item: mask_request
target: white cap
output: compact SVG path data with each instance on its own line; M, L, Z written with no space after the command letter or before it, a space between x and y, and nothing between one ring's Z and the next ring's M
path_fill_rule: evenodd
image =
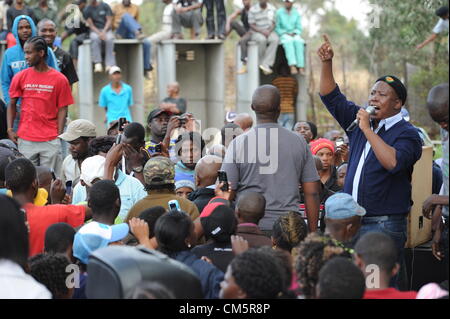
M91 187L92 183L95 179L103 179L104 171L105 157L99 155L89 157L84 160L81 165L81 169L80 180L83 180L85 184Z
M120 67L116 66L112 66L109 70L109 75L111 75L117 72L121 73L121 71Z

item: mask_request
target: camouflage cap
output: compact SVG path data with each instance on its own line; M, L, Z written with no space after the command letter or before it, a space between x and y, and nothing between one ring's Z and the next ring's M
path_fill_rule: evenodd
M161 156L157 156L150 159L146 163L143 171L144 179L146 185L155 185L174 184L175 172L174 164L172 162L169 158Z

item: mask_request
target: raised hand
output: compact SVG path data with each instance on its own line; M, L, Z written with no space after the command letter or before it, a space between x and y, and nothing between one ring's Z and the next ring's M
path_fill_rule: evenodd
M334 52L333 50L330 42L327 35L324 34L323 36L324 42L318 50L318 55L322 62L327 62L332 60L334 56Z

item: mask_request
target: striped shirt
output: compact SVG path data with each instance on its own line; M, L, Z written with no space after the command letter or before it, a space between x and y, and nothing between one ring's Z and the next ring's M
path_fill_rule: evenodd
M281 76L276 78L272 81L272 84L279 89L281 98L280 108L282 113L292 113L296 112L294 107L298 91L298 84L296 79L292 77L288 76L285 77Z
M250 8L248 16L248 21L250 25L256 25L256 29L257 28L261 30L266 30L271 28L275 22L275 13L276 11L274 6L270 4L267 4L267 7L264 9L261 8L259 4L255 4Z

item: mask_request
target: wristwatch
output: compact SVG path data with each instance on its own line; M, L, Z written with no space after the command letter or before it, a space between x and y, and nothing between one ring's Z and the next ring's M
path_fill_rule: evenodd
M143 166L140 166L132 168L132 171L136 173L142 173L143 169Z

